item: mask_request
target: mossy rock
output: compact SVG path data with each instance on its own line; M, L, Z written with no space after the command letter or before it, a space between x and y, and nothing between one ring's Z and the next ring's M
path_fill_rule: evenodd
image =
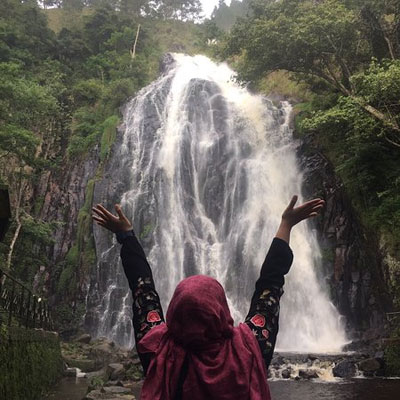
M63 357L64 360L70 368L79 368L81 371L86 372L92 372L96 370L97 366L94 360L88 359L75 359L67 357Z

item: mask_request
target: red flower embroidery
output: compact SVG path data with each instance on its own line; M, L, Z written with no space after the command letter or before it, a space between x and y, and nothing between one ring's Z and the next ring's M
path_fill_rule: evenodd
M264 329L262 330L262 334L267 340L269 336L269 334L268 330Z
M147 315L147 320L149 323L153 323L161 321L161 319L157 311L150 311Z
M251 318L250 322L254 325L258 327L264 327L265 325L265 317L259 314L257 314Z

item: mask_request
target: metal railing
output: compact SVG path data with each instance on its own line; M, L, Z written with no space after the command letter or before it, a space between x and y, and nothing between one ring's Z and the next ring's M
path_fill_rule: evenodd
M15 322L20 326L28 328L42 328L46 330L53 330L53 325L50 314L48 305L46 300L39 296L34 294L31 289L13 277L7 272L0 267L0 325L3 324L10 326Z
M386 313L386 317L388 322L391 323L396 322L400 322L400 311L396 312L392 312Z

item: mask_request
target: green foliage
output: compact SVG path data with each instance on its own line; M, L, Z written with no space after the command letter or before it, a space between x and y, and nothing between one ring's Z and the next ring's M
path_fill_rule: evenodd
M142 239L146 238L154 229L154 225L150 223L144 225L142 230L139 235L139 238Z
M103 124L103 132L101 140L100 157L101 161L105 160L109 154L111 147L115 140L117 127L120 121L118 116L115 115L108 118Z
M395 132L363 109L363 102L367 102L383 112L388 112L393 116L391 122L400 123L400 107L397 100L400 89L400 60L390 61L386 60L381 63L373 61L368 69L355 75L351 78L357 98L341 96L333 107L310 114L301 124L301 130L317 132L324 132L324 137L319 141L328 148L332 158L335 159L336 168L342 177L354 203L361 212L365 223L375 228L382 229L394 237L399 237L400 233L399 191L400 185L400 166L398 162L399 150L392 143L400 143L400 134ZM397 243L393 248L399 250Z
M400 376L400 328L397 324L397 328L393 329L391 337L385 347L384 352L385 374L387 376Z
M311 1L283 0L278 2L255 1L252 5L253 10L252 17L240 21L236 24L226 42L224 54L228 55L241 54L239 69L241 79L253 81L262 78L265 73L282 69L299 73L314 74L325 80L335 87L348 86L348 80L351 72L355 70L358 61L365 58L366 44L360 42L354 12L346 8L340 0L329 0L316 3Z
M82 302L75 302L71 303L64 303L56 305L53 309L52 312L56 329L60 334L68 336L70 332L76 333L78 330L85 312L85 304Z
M90 380L89 384L90 388L97 389L102 388L105 383L104 379L102 377L98 376L93 376L95 377L90 378Z
M3 399L28 399L37 400L42 399L45 393L62 375L63 365L58 337L52 334L44 333L39 331L27 330L20 328L14 328L9 332L5 331L3 327L0 331L0 364L2 367L2 372L0 375L0 397Z

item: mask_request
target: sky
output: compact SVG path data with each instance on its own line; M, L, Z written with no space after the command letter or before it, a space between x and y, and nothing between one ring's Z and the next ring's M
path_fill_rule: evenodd
M219 1L220 0L200 0L202 4L203 8L203 11L206 17L209 17L211 14L215 6L218 5ZM231 0L225 0L225 2L228 6L229 5Z

